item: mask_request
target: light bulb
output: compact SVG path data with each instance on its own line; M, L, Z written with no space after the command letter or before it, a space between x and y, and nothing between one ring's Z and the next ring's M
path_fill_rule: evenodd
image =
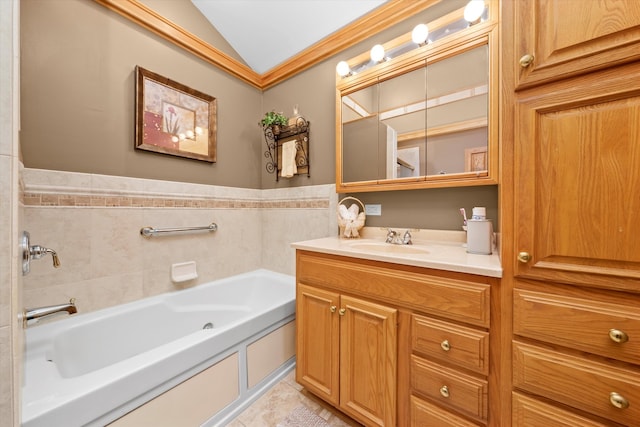
M345 61L341 61L336 65L336 70L339 76L344 77L349 75L351 71L349 66L347 62Z
M417 44L419 45L423 45L426 41L429 33L427 25L423 24L419 24L413 29L412 34L412 41Z
M484 0L470 0L465 8L464 13L464 19L470 23L473 23L479 19L482 15L485 9Z
M374 46L373 46L370 52L370 56L372 61L377 62L381 62L384 58L385 53L384 48L382 45L378 44Z

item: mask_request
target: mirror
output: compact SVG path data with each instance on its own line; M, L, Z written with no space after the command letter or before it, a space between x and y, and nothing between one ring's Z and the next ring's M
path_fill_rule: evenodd
M497 84L491 84L491 71L496 68L492 45L496 25L490 21L460 29L459 18L447 17L451 24L443 25L458 28L453 35L443 31L439 40L403 53L368 69L337 80L338 114L341 126L337 133L337 187L339 192L377 191L400 189L497 184L497 117L492 107L497 101ZM362 57L353 61L362 64Z
M489 71L488 62L488 45L483 45L427 66L427 91L426 158L426 176L437 175L458 174L468 172L487 172L486 155L483 163L479 153L486 153L488 148L488 134L487 129L489 105L488 98ZM469 164L467 157L471 152L475 152L475 162Z

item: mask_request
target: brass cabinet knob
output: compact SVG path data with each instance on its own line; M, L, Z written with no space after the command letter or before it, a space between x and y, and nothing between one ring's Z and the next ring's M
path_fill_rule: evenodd
M341 308L339 311L339 315L343 316L344 314L345 316L346 310L345 308Z
M449 351L451 348L450 343L445 339L446 340L442 341L440 345L443 350L445 351Z
M610 329L609 334L610 339L615 342L618 343L624 343L628 341L629 339L628 335L623 331L616 329Z
M448 387L445 385L441 387L439 391L440 391L440 393L443 397L448 398L450 394L449 393Z
M611 392L609 397L610 401L611 404L615 407L619 409L625 409L629 407L629 401L624 397L618 393L614 392Z
M331 305L333 306L330 306L330 311L331 313L335 313L337 308L335 305Z
M530 54L525 54L520 58L519 63L522 68L526 68L532 64L534 60L534 56Z
M529 262L532 258L532 257L528 252L522 251L524 252L519 252L517 256L518 261L525 263Z

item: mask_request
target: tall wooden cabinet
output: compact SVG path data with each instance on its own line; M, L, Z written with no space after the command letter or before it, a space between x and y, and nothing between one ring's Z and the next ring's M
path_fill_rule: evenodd
M504 196L508 208L505 218L513 218L513 236L505 235L508 271L512 272L513 296L512 384L512 426L552 426L638 425L640 415L640 243L636 230L640 220L640 1L517 0L505 5L505 19L516 23L504 33L506 68L505 88L512 90L505 98L505 117L512 120L502 137L506 140L512 134L514 147L506 147L504 161L513 160L513 185Z

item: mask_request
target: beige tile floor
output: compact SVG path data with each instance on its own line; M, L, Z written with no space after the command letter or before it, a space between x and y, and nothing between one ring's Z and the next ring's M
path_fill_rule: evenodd
M320 416L332 427L361 427L361 424L349 419L303 389L295 380L295 370L292 370L289 374L257 400L228 425L228 427L275 427L280 423L298 406L303 405Z

